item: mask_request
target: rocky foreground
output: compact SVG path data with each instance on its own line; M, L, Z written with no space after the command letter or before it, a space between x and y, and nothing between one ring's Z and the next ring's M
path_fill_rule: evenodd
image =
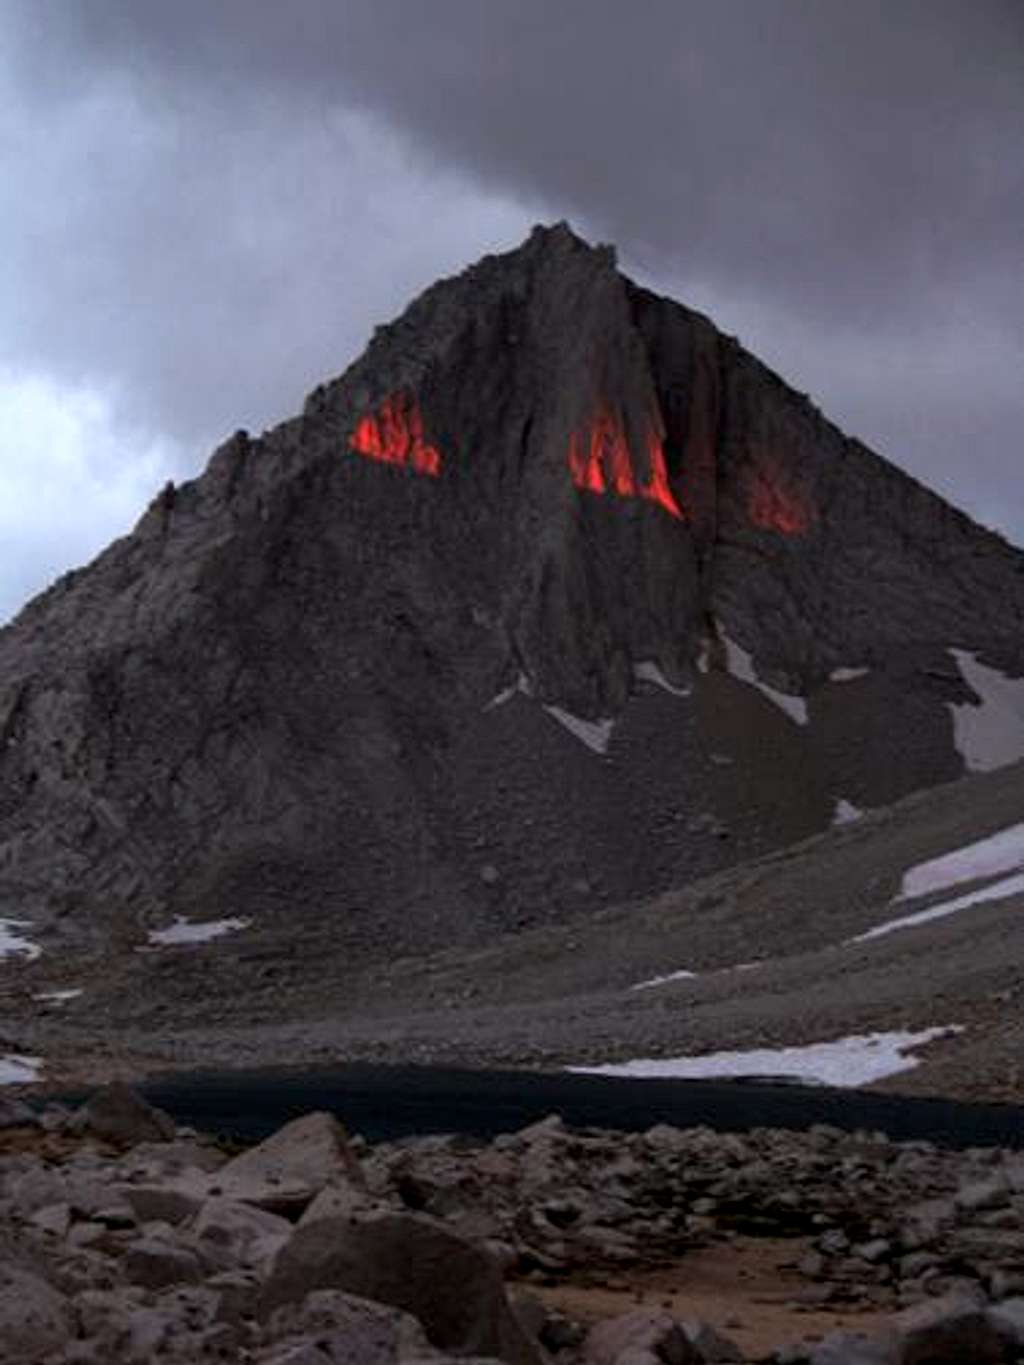
M1024 1157L991 1148L960 1153L819 1127L801 1135L765 1129L741 1136L658 1126L641 1135L567 1129L557 1116L488 1143L445 1135L370 1146L323 1113L298 1118L258 1146L240 1153L174 1123L117 1084L99 1092L77 1113L53 1105L40 1113L6 1099L0 1113L0 1360L25 1365L102 1365L156 1361L315 1365L483 1359L517 1365L698 1365L702 1362L761 1360L797 1365L1024 1361ZM724 1272L716 1313L702 1320L685 1312L710 1256ZM752 1293L748 1282L762 1248L787 1249L773 1292Z

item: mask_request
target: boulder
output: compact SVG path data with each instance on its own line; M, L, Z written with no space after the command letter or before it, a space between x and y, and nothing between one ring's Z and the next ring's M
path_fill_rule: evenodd
M1003 1208L1010 1203L1010 1189L1006 1180L1001 1174L988 1179L971 1182L960 1187L955 1196L955 1202L958 1208L966 1212L978 1212Z
M198 1238L225 1250L236 1264L244 1266L258 1266L269 1262L281 1249L292 1233L292 1224L282 1217L264 1209L218 1196L205 1202L193 1220L190 1229Z
M894 1365L893 1344L855 1332L839 1331L828 1334L810 1350L809 1365Z
M78 1131L87 1131L104 1140L117 1145L129 1146L148 1141L164 1141L174 1138L177 1130L170 1116L150 1105L130 1087L121 1082L114 1082L96 1092L74 1115L71 1126Z
M132 1284L148 1289L156 1290L179 1284L198 1281L202 1275L202 1267L199 1257L190 1249L173 1245L154 1238L142 1238L131 1245L126 1252L123 1261L126 1276Z
M893 1365L1000 1365L1005 1355L1004 1340L982 1303L966 1295L952 1294L902 1311L893 1321L887 1340Z
M197 1214L205 1201L206 1177L200 1172L195 1172L193 1179L179 1178L165 1184L127 1185L118 1187L116 1193L130 1208L140 1223L160 1221L173 1226L183 1222Z
M588 1365L640 1365L641 1361L659 1362L663 1365L703 1365L704 1358L688 1336L683 1325L665 1311L639 1309L633 1312L598 1323L588 1333L584 1346L584 1358Z
M283 1305L301 1300L312 1289L336 1289L397 1307L419 1319L432 1346L462 1354L494 1355L512 1365L539 1365L539 1353L514 1318L507 1301L499 1271L487 1253L423 1214L386 1214L353 1223L346 1219L322 1219L297 1229L278 1256L263 1296L260 1312L266 1317Z
M388 1365L413 1355L429 1356L432 1352L421 1325L415 1318L400 1309L336 1290L318 1290L309 1294L299 1303L283 1306L275 1311L267 1325L267 1334L275 1339L290 1339L343 1337L348 1354L341 1358L359 1365Z
M61 1173L57 1170L38 1165L23 1168L17 1168L4 1179L4 1192L10 1203L11 1211L26 1220L39 1210L67 1202L67 1184Z
M33 1361L61 1346L72 1333L72 1318L66 1298L39 1276L19 1266L3 1262L0 1266L0 1361L13 1365Z
M231 1324L212 1321L217 1302L217 1293L203 1286L179 1287L160 1294L142 1291L137 1285L112 1291L82 1293L75 1302L81 1332L99 1365L147 1365L156 1360L176 1365L192 1365L201 1360L232 1361L247 1358L239 1353L244 1334Z
M314 1342L299 1340L286 1340L271 1345L258 1352L253 1358L254 1365L336 1365L338 1357L334 1354L330 1340Z
M309 1114L286 1125L266 1140L230 1161L217 1174L210 1191L275 1212L298 1216L329 1183L347 1183L362 1189L364 1182L358 1161L349 1149L344 1129L332 1115L320 1112Z
M171 1176L189 1176L196 1172L211 1174L226 1165L229 1159L228 1155L209 1140L182 1137L179 1129L179 1136L172 1141L146 1142L136 1145L120 1162L121 1170L126 1179L144 1183L162 1180Z
M35 1127L39 1125L39 1118L35 1111L23 1102L12 1097L0 1096L0 1131L23 1127Z
M375 1211L382 1212L387 1207L364 1190L348 1184L331 1184L321 1190L303 1212L298 1221L300 1227L323 1218L332 1217L351 1218L355 1216L366 1216Z
M989 1321L1004 1340L1019 1354L1024 1348L1024 1297L1015 1297L1006 1299L988 1310L987 1316Z
M67 1203L58 1203L43 1207L32 1214L28 1220L31 1226L46 1234L58 1239L62 1239L67 1235L71 1222L71 1209Z
M734 1362L743 1362L745 1357L738 1345L729 1338L720 1333L710 1324L702 1320L684 1320L681 1325L688 1339L697 1350L702 1360L708 1365L730 1365Z

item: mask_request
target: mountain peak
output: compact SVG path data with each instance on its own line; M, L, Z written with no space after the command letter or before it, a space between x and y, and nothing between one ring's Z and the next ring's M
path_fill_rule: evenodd
M616 264L616 252L613 244L591 244L574 230L568 220L560 220L552 224L537 224L532 227L528 237L519 249L536 252L555 252L580 251L599 254L613 268Z
M638 287L617 271L612 248L591 248L563 223L424 291L343 375L313 390L300 416L257 438L239 432L218 449L201 479L161 493L133 533L30 607L0 638L0 892L19 914L86 935L117 920L234 909L279 915L330 911L333 939L356 957L483 937L493 928L577 911L582 887L597 901L632 898L828 827L838 799L861 809L960 774L970 759L960 718L989 723L976 680L1024 674L1024 558L826 421L814 407L701 315ZM1009 761L1024 751L1024 720L1010 722L997 750Z

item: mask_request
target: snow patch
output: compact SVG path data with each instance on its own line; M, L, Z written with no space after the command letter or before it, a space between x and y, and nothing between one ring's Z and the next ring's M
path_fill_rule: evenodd
M637 680L651 683L675 696L682 697L687 697L691 694L689 688L676 686L668 680L656 662L652 660L637 662L634 667L634 675Z
M1012 678L979 662L974 654L959 649L951 649L962 678L981 699L981 705L970 703L950 704L954 728L954 742L969 771L990 771L1024 757L1024 678Z
M42 1058L8 1054L0 1057L0 1085L7 1084L23 1084L36 1082L40 1079L39 1072L42 1065Z
M630 987L631 990L639 990L653 988L674 981L686 979L694 979L699 975L695 972L684 969L676 971L637 983Z
M610 718L592 721L581 718L554 705L544 705L544 710L576 738L593 751L602 755L607 752L615 722Z
M732 676L757 688L768 700L781 709L798 725L806 725L808 721L807 703L804 698L782 693L762 682L754 671L751 655L728 636L723 634L722 638L726 649L728 671Z
M517 695L532 696L531 686L525 674L520 673L515 682L498 693L484 707L485 711L494 709L506 703Z
M885 922L846 942L857 943L880 937L901 929L912 927L948 916L976 904L997 900L1024 893L1024 872L968 893L951 901L941 903L923 910Z
M150 931L148 937L151 944L163 946L200 943L212 940L231 932L246 928L251 924L251 920L246 918L235 918L199 923L190 923L186 918L178 916L171 926L161 930Z
M73 989L62 989L39 993L33 996L34 1000L44 1003L62 1004L83 994L83 988L75 988Z
M903 877L899 900L913 899L969 881L978 880L1024 869L1024 822L1006 828L986 838L910 868Z
M840 826L852 823L862 818L864 811L844 798L840 798L836 800L831 826Z
M545 704L543 708L548 714L591 750L602 755L607 752L614 724L613 718L604 718L594 721L578 717L558 706ZM494 696L483 708L485 712L504 705L518 695L533 697L533 687L525 674L520 673L515 682Z
M793 1078L809 1083L844 1087L861 1086L913 1068L920 1062L911 1052L936 1038L963 1031L957 1026L929 1028L916 1033L902 1031L850 1036L833 1041L788 1048L717 1052L701 1056L658 1059L642 1059L621 1063L567 1068L575 1072L643 1078L705 1079L731 1077Z
M18 934L16 930L28 927L30 922L21 920L0 918L0 958L19 955L31 960L38 958L42 950L35 944Z
M835 683L841 683L855 680L867 675L871 670L865 667L840 667L833 670L829 676L829 681Z

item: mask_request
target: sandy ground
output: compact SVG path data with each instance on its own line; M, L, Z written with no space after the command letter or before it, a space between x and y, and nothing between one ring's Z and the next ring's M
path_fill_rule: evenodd
M586 1325L642 1307L666 1309L678 1317L701 1319L736 1342L748 1358L761 1358L783 1345L802 1339L817 1340L836 1330L871 1332L892 1314L861 1304L826 1306L815 1303L816 1289L792 1267L809 1246L808 1239L778 1240L739 1237L690 1253L686 1258L662 1268L633 1271L588 1282L584 1277L550 1286L527 1285L545 1304Z

